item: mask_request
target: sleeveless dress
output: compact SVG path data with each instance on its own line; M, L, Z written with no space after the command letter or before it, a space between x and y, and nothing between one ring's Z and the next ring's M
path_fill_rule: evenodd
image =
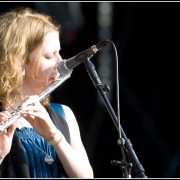
M60 173L62 173L58 171L58 165L57 161L58 157L52 145L48 144L40 135L35 132L33 128L30 128L24 127L20 129L18 128L16 129L16 133L22 145L22 147L24 154L26 162L27 163L31 179L32 178L58 178ZM59 114L63 120L62 121L66 120L65 119L65 115L62 106L59 104L54 103L50 103L50 106L46 108L50 115L52 119L53 119L58 117L53 117L57 115L57 114L52 113L52 109L57 112L58 112L58 116ZM46 155L50 156L53 160L52 164L45 161Z

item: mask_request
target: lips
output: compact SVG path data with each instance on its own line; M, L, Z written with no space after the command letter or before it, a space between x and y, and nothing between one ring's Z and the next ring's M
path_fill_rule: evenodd
M56 81L59 79L59 76L54 76L56 77L52 77L48 80L51 81L49 82Z

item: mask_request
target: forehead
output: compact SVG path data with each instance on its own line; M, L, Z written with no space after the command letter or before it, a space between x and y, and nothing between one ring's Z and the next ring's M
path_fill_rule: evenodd
M53 32L49 32L45 37L43 42L42 49L44 51L50 51L59 50L60 48L60 46L59 33L55 31L51 31Z

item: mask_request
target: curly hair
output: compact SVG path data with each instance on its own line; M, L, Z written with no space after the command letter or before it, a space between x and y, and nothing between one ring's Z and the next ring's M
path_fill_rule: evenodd
M56 30L60 35L60 26L54 21L52 17L46 14L36 12L36 11L30 8L18 8L4 13L0 15L0 101L2 105L2 108L7 108L7 107L23 98L22 92L23 76L23 72L24 70L23 65L28 62L29 58L29 54L36 48L41 48L44 38L48 32ZM49 100L43 102L48 103Z

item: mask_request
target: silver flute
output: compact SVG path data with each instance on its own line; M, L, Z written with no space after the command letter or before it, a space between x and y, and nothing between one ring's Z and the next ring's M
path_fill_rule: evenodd
M68 79L70 78L71 74L72 73L68 74L64 76L62 76L51 85L45 90L40 94L38 96L39 101L40 101L48 95L58 87L64 82ZM0 132L2 132L6 130L14 121L20 118L23 113L21 110L17 109L15 109L15 110L11 112L12 117L11 117L5 121L1 124L0 125Z

